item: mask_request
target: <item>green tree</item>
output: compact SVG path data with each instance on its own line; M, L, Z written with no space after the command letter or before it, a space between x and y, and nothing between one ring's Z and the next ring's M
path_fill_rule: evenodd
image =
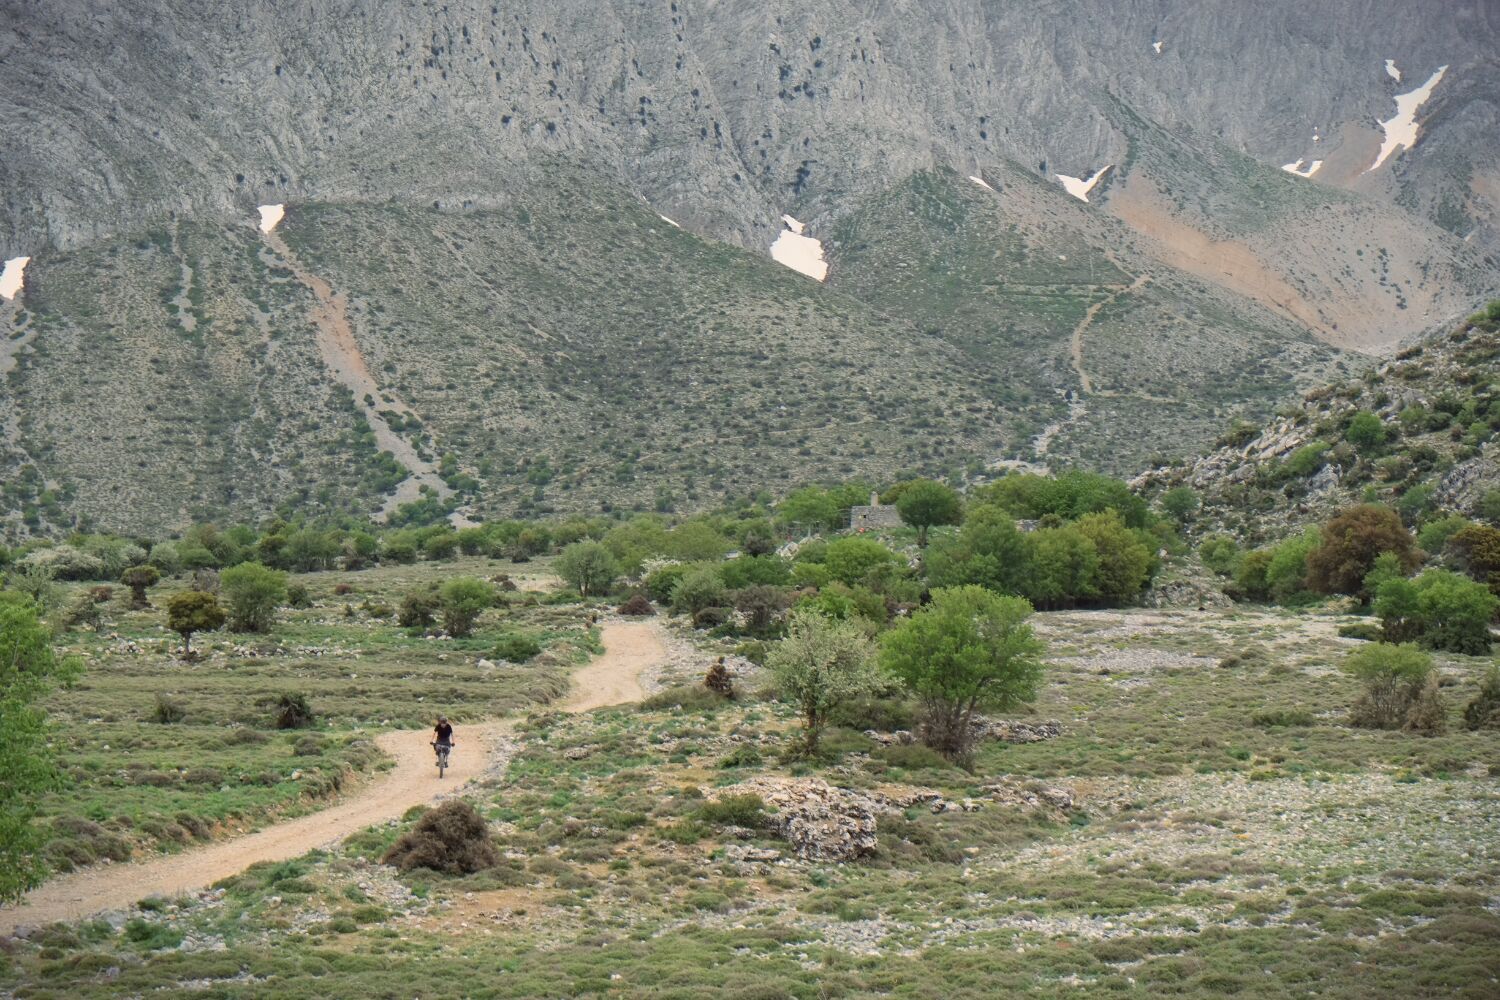
M1019 591L1036 605L1051 608L1098 596L1095 585L1099 564L1099 557L1093 543L1073 523L1039 529L1025 536L1029 554L1024 564L1026 571Z
M439 606L441 610L444 630L452 637L463 638L471 635L475 624L482 612L494 604L494 590L487 582L471 577L458 577L446 581L439 590Z
M1135 532L1130 529L1116 511L1112 510L1086 515L1076 521L1077 530L1093 544L1099 562L1095 577L1095 588L1099 596L1108 601L1123 602L1136 599L1148 584L1154 567L1153 553Z
M811 532L834 530L843 526L840 522L840 510L836 499L822 487L808 486L793 491L778 506L776 512L778 522L789 527L795 527Z
M929 584L937 588L976 584L1001 593L1020 594L1031 574L1031 555L1025 538L1017 529L1013 515L999 506L988 504L970 508L959 533L950 537L940 539L925 558Z
M1411 535L1394 511L1376 504L1361 504L1338 512L1321 528L1319 544L1306 556L1307 584L1311 589L1323 593L1363 594L1363 580L1373 567L1377 557L1388 552L1396 555L1405 573L1415 569L1421 558Z
M833 579L852 585L863 580L868 573L876 567L896 561L896 556L886 547L873 539L859 536L844 536L829 542L825 550L823 562Z
M228 568L220 574L220 590L226 604L231 629L244 632L268 632L274 624L276 611L286 600L286 573L271 569L259 563L251 562Z
M926 548L929 529L934 526L956 524L960 522L961 504L957 493L947 486L929 479L920 479L908 483L896 501L897 512L904 523L917 528L919 547Z
M807 755L815 752L829 713L836 706L873 690L879 681L874 668L874 647L863 629L853 622L831 620L809 609L798 609L791 614L787 635L768 652L766 662L773 677L779 697L796 706L803 721L803 735L799 752Z
M973 717L980 708L1007 712L1033 699L1042 677L1044 648L1027 622L1033 607L1023 598L996 594L977 586L935 589L930 603L884 635L879 659L884 670L896 678L922 702L925 712L924 741L951 758L965 762L969 754Z
M1359 411L1351 419L1345 433L1346 439L1360 451L1372 451L1385 442L1386 432L1383 422L1377 415L1368 411Z
M713 561L721 559L729 550L730 544L723 534L707 521L696 519L679 525L667 533L665 554L672 558L686 562Z
M1414 580L1390 579L1379 585L1374 602L1375 613L1381 617L1384 632L1389 641L1417 641L1428 648L1470 655L1484 655L1490 650L1489 624L1500 601L1485 586L1456 573L1444 570L1428 570Z
M198 591L181 591L167 599L167 627L182 636L184 643L183 650L186 655L191 653L190 640L192 635L199 632L214 631L223 626L227 617L215 595Z
M45 872L42 854L44 835L32 824L42 795L61 785L61 776L47 747L47 719L35 703L58 683L69 684L81 673L81 662L73 657L59 659L52 648L50 632L40 622L35 604L17 592L0 592L0 776L0 902L13 902L40 882Z
M150 604L147 595L147 588L156 584L160 578L160 573L155 567L148 564L129 567L121 573L121 582L130 588L132 593L132 607L138 609L150 608Z
M1319 528L1310 525L1300 534L1282 540L1271 551L1265 574L1266 584L1270 597L1279 602L1289 602L1306 595L1309 557L1319 546L1321 539Z
M608 592L620 574L619 566L609 549L598 541L580 541L567 546L560 555L555 565L558 574L584 597L596 596Z

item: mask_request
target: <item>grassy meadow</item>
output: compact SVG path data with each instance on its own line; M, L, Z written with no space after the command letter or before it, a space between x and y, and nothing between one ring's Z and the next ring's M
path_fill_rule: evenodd
M1030 720L1059 720L1061 736L1027 744L982 742L970 773L917 746L883 746L865 734L908 726L914 707L893 699L843 705L818 757L795 761L783 753L798 723L789 707L761 696L767 678L747 666L730 701L704 692L695 671L734 644L664 622L676 644L697 643L697 656L675 658L668 689L637 706L571 716L531 711L509 770L470 789L500 848L500 863L470 876L396 872L379 860L420 811L293 862L258 866L190 899L144 901L137 911L40 931L5 954L0 989L21 997L163 996L408 997L443 991L469 996L854 997L991 997L999 994L1161 996L1495 996L1500 948L1500 751L1492 734L1465 731L1458 716L1494 657L1439 656L1450 725L1438 736L1351 729L1344 721L1359 685L1337 668L1357 640L1337 637L1345 614L1237 609L1201 612L1137 610L1038 614L1052 664ZM190 667L153 652L154 673L96 640L87 687L58 695L52 709L68 719L103 718L65 752L78 784L47 807L56 816L155 808L171 793L185 809L309 808L301 783L225 781L233 790L105 784L103 774L211 765L227 775L377 767L360 743L376 727L421 724L435 699L461 720L538 703L589 646L584 605L516 604L483 620L480 635L520 626L548 636L548 653L527 668L480 677L473 663L485 642L409 639L392 625L340 607L390 599L430 569L419 566L307 578L315 607L291 614L275 638L286 654L241 654L239 636L204 637L210 659ZM852 862L802 860L747 807L714 806L740 784L816 777L848 793L911 801L879 812L875 853ZM288 687L302 689L325 714L318 757L298 757L294 737L268 729L256 699ZM148 722L154 688L170 689L188 708L181 724ZM147 613L111 625L138 643L168 642ZM994 788L1065 791L1064 808L993 794Z

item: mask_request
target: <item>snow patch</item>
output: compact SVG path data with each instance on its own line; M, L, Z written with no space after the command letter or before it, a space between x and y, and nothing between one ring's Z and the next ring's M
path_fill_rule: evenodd
M1292 163L1282 165L1283 170L1305 178L1311 177L1322 165L1324 161L1320 159L1313 160L1304 170L1303 165L1305 161L1300 158Z
M1112 164L1101 168L1090 177L1085 179L1058 174L1056 176L1068 193L1085 202L1089 201L1088 195L1105 173L1112 168Z
M259 205L258 210L260 217L259 230L264 233L269 233L276 227L283 218L285 213L283 204Z
M1156 54L1161 55L1163 48L1163 42L1159 40L1152 42L1152 47Z
M782 215L782 220L787 227L771 245L770 252L773 259L785 266L821 282L825 280L828 266L823 259L823 250L819 240L803 234L806 225L789 215Z
M5 260L3 270L0 274L0 297L8 301L14 299L22 288L24 271L30 260L30 256L21 256Z
M1385 60L1385 70L1392 79L1397 82L1401 82L1403 75L1396 65L1394 59L1389 58Z
M1445 65L1440 67L1422 86L1405 94L1396 95L1397 112L1395 116L1379 123L1385 134L1381 148L1374 162L1365 172L1374 171L1399 148L1410 148L1416 143L1418 130L1416 116L1422 104L1426 101L1449 67Z
M673 220L665 216L658 213L658 217L663 221L676 228L681 228L681 226Z
M974 183L990 191L995 192L995 189L980 177L975 175L969 175L968 179Z

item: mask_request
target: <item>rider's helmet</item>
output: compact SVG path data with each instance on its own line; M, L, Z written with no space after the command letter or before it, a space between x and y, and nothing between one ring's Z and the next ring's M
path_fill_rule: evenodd
M440 715L438 719L438 723L446 723L449 721L445 715Z

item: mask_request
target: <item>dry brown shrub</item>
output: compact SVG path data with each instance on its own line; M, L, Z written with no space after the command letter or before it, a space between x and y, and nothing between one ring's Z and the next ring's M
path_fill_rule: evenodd
M420 868L451 874L468 874L492 867L498 862L498 855L483 817L466 801L449 801L425 814L411 831L403 835L384 856L382 862L404 871Z

